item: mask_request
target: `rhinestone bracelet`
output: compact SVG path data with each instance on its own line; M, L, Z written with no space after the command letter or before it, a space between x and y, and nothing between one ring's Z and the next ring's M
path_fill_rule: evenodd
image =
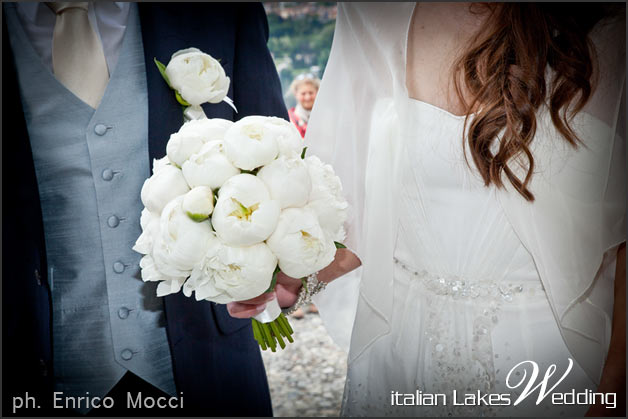
M311 303L311 298L315 295L321 291L326 287L327 283L317 280L318 271L306 277L308 278L303 281L304 283L300 290L298 295L295 304L289 307L282 309L283 314L288 315L293 313L300 307Z

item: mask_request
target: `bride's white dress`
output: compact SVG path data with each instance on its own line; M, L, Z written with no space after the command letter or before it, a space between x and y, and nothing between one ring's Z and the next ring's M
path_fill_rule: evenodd
M339 3L333 46L304 140L312 152L335 167L350 207L345 244L363 260L361 269L331 283L315 300L329 332L340 343L350 345L342 414L352 416L532 416L582 416L589 406L552 404L551 395L537 405L539 387L520 404L514 405L524 385L510 390L505 380L510 370L524 360L538 364L537 384L553 364L556 368L546 390L558 394L596 390L611 336L614 270L617 246L625 240L625 20L601 24L591 33L601 68L597 86L588 104L571 122L583 143L577 150L568 145L556 130L544 106L537 113L537 131L530 148L536 162L530 188L536 200L528 203L506 181L503 190L485 186L472 164L465 163L462 138L464 118L408 97L405 81L408 31L416 3ZM508 394L507 405L461 405L464 393L478 393ZM511 386L530 379L532 366L526 363L510 375ZM427 406L429 394L445 394L446 404ZM417 394L426 396L420 406L396 406L390 402L409 403ZM571 358L573 367L557 388L551 388L567 370ZM521 177L516 161L508 166Z
M399 221L394 256L392 331L372 345L349 368L342 414L348 416L378 416L519 415L532 416L555 415L581 416L588 406L553 406L548 399L536 407L537 390L518 407L454 405L453 390L457 390L457 402L462 403L464 393L509 393L512 406L524 385L513 391L506 387L506 375L520 361L535 360L542 375L552 363L557 365L557 371L550 381L551 386L566 371L570 354L565 346L532 258L513 230L498 202L494 187L485 187L481 178L465 163L461 142L464 119L423 102L408 99L409 118L402 122L402 137L406 150L403 160ZM415 395L416 391L446 394L446 405L430 406L391 406L391 391ZM596 386L576 363L567 378L554 391L595 390ZM510 385L518 384L525 369L529 377L531 367L527 365L513 372Z

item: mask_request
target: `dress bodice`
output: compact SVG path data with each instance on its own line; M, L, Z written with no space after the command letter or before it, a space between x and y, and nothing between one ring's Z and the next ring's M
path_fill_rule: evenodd
M465 117L455 115L424 102L408 99L407 121L402 121L404 150L399 211L399 222L395 258L412 268L423 269L430 273L447 277L459 277L470 283L484 282L499 283L504 281L511 282L541 283L532 257L519 240L499 202L494 185L485 186L469 155L469 165L464 158L462 139Z

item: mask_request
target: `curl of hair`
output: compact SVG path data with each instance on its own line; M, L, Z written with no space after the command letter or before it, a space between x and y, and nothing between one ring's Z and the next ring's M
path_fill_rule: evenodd
M530 149L536 130L536 112L542 104L547 104L553 124L564 139L576 148L580 140L569 124L570 119L583 108L594 88L595 50L588 35L597 22L605 17L616 13L618 5L595 3L572 3L567 7L559 3L490 3L488 22L476 36L454 67L454 85L458 96L467 110L464 138L468 140L471 157L486 185L492 184L503 188L503 175L526 200L533 201L535 197L528 188L534 169L534 159ZM508 165L514 158L527 170L523 178L519 178ZM494 154L491 150L491 146L501 132L499 146ZM468 90L470 101L466 102L462 92L462 82ZM546 70L549 65L552 71L551 80L546 84ZM471 122L470 113L471 109L479 109Z

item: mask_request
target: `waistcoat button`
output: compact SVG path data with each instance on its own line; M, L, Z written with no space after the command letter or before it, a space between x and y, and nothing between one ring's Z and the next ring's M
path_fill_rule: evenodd
M109 217L107 221L109 227L114 228L118 226L119 224L119 219L117 216L113 215L114 216Z
M104 169L102 173L102 179L106 181L109 181L113 179L114 174L112 170L110 169Z
M118 261L113 264L113 270L117 273L122 273L125 269L125 265L121 262Z
M106 126L102 124L98 124L94 126L94 131L97 135L102 136L106 134L107 130L107 126Z
M124 307L123 307L118 310L118 315L120 319L126 319L129 315L130 311L128 308Z

